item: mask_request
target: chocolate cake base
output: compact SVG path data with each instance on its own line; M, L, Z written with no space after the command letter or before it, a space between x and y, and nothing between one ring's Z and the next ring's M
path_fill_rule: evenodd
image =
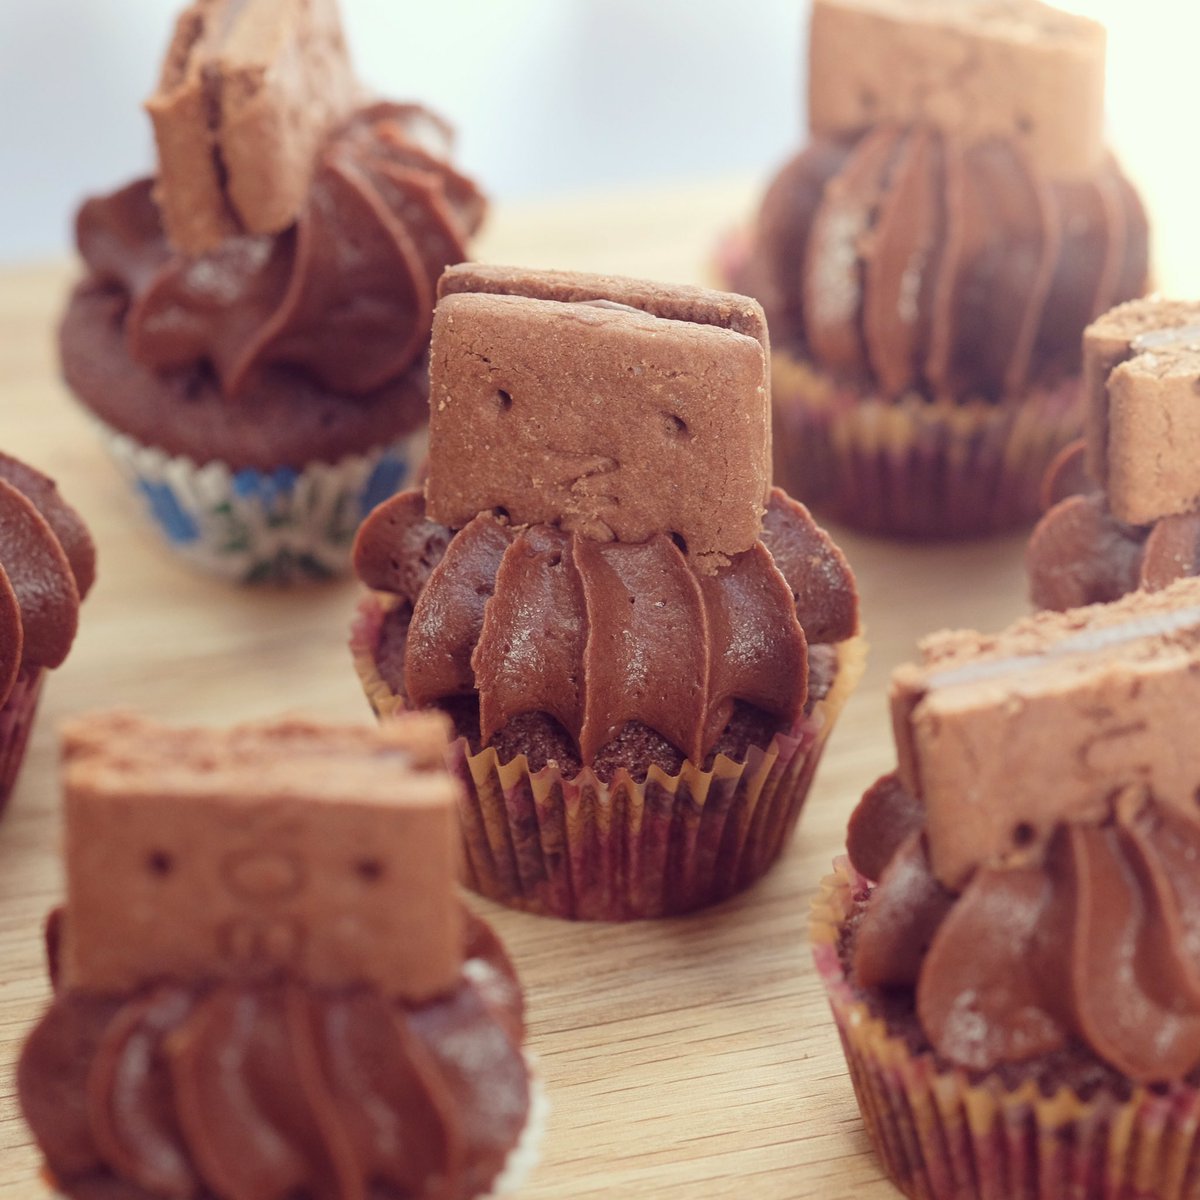
M398 380L365 396L348 396L328 391L304 371L272 366L261 371L245 397L232 402L222 394L210 369L195 366L159 373L131 359L123 332L127 300L117 289L86 280L75 288L60 329L59 344L65 380L79 400L106 424L145 445L189 458L198 464L221 460L235 470L250 468L265 471L317 462L331 463L393 441L420 426L427 416L428 396L427 361L423 358Z

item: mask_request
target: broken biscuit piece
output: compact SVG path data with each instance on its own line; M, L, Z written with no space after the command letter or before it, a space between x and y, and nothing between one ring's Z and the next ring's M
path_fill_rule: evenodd
M330 726L294 719L217 730L169 728L119 712L85 719L71 726L65 736L67 898L62 972L68 987L118 994L158 979L199 980L293 978L324 987L371 985L388 995L420 1003L456 985L463 955L462 911L456 893L459 841L456 808L458 786L443 766L449 724L436 713L399 718L378 728Z
M843 137L886 123L931 125L967 144L1002 137L1022 147L1034 166L1055 178L1086 175L1103 161L1105 34L1101 25L1031 0L814 0L810 37L809 120L813 134Z
M659 532L673 536L695 566L707 572L758 541L770 482L770 426L767 337L760 307L749 299L692 288L673 288L610 277L471 266L448 271L434 319L431 365L431 417L427 510L430 518L457 530L482 511L502 510L514 525L550 523L599 541L644 542Z
M1193 715L1200 703L1200 579L1187 579L1157 593L1135 592L1116 602L1060 613L1042 612L991 638L971 631L938 633L921 644L922 662L901 667L892 678L891 702L901 782L924 806L931 864L939 881L958 890L974 869L1041 846L1060 821L1102 821L1117 794L1152 794L1156 801L1194 815L1200 767L1191 748Z
M1117 519L1131 525L1144 525L1168 516L1200 509L1200 304L1151 297L1125 303L1102 316L1084 332L1084 384L1087 401L1087 447L1089 472L1106 490L1109 508Z
M178 19L158 87L145 105L154 125L159 161L156 195L170 240L180 251L194 256L215 248L226 236L279 233L295 221L304 203L318 149L333 126L347 117L361 96L351 67L335 0L196 0Z

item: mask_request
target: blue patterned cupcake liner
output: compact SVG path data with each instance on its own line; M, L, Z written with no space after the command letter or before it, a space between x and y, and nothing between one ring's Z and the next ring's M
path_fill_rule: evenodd
M354 536L366 514L413 479L428 442L426 429L360 455L349 455L334 463L315 462L299 468L282 466L273 470L233 469L221 461L203 464L145 445L99 422L100 435L119 469L170 546L189 563L212 574L241 583L289 583L330 578L349 571Z

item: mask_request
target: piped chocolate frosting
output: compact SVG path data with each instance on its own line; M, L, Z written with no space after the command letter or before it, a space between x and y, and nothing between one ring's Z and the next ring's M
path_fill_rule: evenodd
M1089 178L1053 181L1034 169L1019 147L999 138L967 145L923 126L878 126L851 140L818 139L781 169L763 200L751 262L740 285L764 304L775 345L796 351L841 377L868 382L887 400L913 393L940 402L998 401L1078 371L1080 334L1089 321L1115 303L1141 293L1147 280L1148 238L1146 218L1140 200L1114 161L1108 160Z
M64 501L51 479L16 459L0 453L0 704L6 699L21 672L29 673L59 666L64 661L76 636L80 604L95 580L95 548L79 515Z
M124 997L61 990L25 1046L17 1072L21 1103L56 1185L68 1195L150 1197L220 1196L232 1200L291 1195L370 1197L432 1194L462 1200L485 1193L500 1172L530 1114L530 1089L523 1055L523 1005L511 965L490 929L472 918L466 960L459 984L451 993L423 1005L407 1006L367 989L323 990L280 979L253 984L180 984L166 980ZM51 921L52 973L57 923Z
M189 259L169 244L148 178L84 204L77 218L77 242L90 274L85 286L104 285L125 297L124 331L128 354L138 363L159 372L204 368L213 372L225 397L243 401L261 384L263 368L286 367L301 370L325 388L351 397L366 396L418 365L428 343L437 278L446 266L465 257L467 240L481 222L485 203L473 184L448 165L449 129L420 106L379 103L364 108L331 134L316 165L306 205L295 225L276 235L230 237L216 249Z
M647 727L686 757L700 763L715 747L740 706L751 706L782 730L800 718L808 699L809 644L840 642L857 632L857 599L852 576L842 555L804 509L776 488L770 496L761 540L713 574L698 573L666 534L641 543L597 542L544 525L514 528L490 513L481 513L458 532L427 519L420 493L406 492L376 510L361 529L356 547L356 569L367 586L394 597L403 647L394 682L411 705L446 706L478 697L478 738L486 746L529 714L545 714L566 732L583 766L590 766L632 726Z
M852 966L855 981L864 988L913 989L920 1026L933 1049L950 1062L978 1071L1033 1059L1079 1043L1131 1080L1147 1082L1180 1079L1200 1065L1200 895L1195 867L1200 850L1200 823L1145 797L1116 801L1108 820L1094 825L1060 824L1041 853L978 868L959 892L949 891L934 878L922 829L912 829L913 800L894 777L885 777L869 794L873 816L860 822L849 847L854 867L878 879L855 931Z

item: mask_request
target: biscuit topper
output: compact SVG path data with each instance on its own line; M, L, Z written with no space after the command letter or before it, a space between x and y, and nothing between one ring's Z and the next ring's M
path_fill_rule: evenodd
M1116 307L1089 326L1084 335L1084 388L1087 405L1086 420L1087 465L1090 476L1105 489L1112 514L1127 524L1143 524L1200 508L1200 406L1196 402L1200 371L1200 302L1184 302L1149 296Z
M1103 131L1105 32L1101 25L1032 0L814 0L809 48L808 114L813 134L844 137L884 123L929 124L967 143L1002 137L1021 145L1034 165L1052 177L1083 176L1094 170L1105 158Z
M328 989L368 984L389 996L422 1002L454 986L463 958L462 914L456 891L459 845L456 815L457 785L443 767L448 725L439 714L412 714L375 727L329 726L293 718L221 730L167 728L130 714L110 713L83 719L67 728L64 741L67 900L62 964L65 986L89 992L124 993L161 978L183 981L291 977Z
M1060 821L1102 822L1116 797L1126 791L1145 793L1194 820L1200 763L1193 751L1193 715L1200 702L1200 579L1188 579L1158 593L1135 592L1114 603L1060 613L1041 612L990 638L970 631L938 633L922 643L922 663L902 666L892 677L891 704L901 783L924 807L930 861L936 877L950 889L959 888L974 868L1040 847Z
M336 0L197 0L179 16L157 89L145 104L154 126L159 162L156 196L170 240L182 252L193 255L209 251L230 235L277 233L293 223L303 206L317 151L331 128L348 116L360 97L345 45Z
M640 543L659 533L673 535L692 563L706 574L757 542L770 485L770 427L767 331L761 307L748 298L691 287L660 285L618 277L463 264L443 274L435 313L431 357L431 413L427 508L430 518L457 530L485 510L501 509L516 525L552 523L595 540Z

